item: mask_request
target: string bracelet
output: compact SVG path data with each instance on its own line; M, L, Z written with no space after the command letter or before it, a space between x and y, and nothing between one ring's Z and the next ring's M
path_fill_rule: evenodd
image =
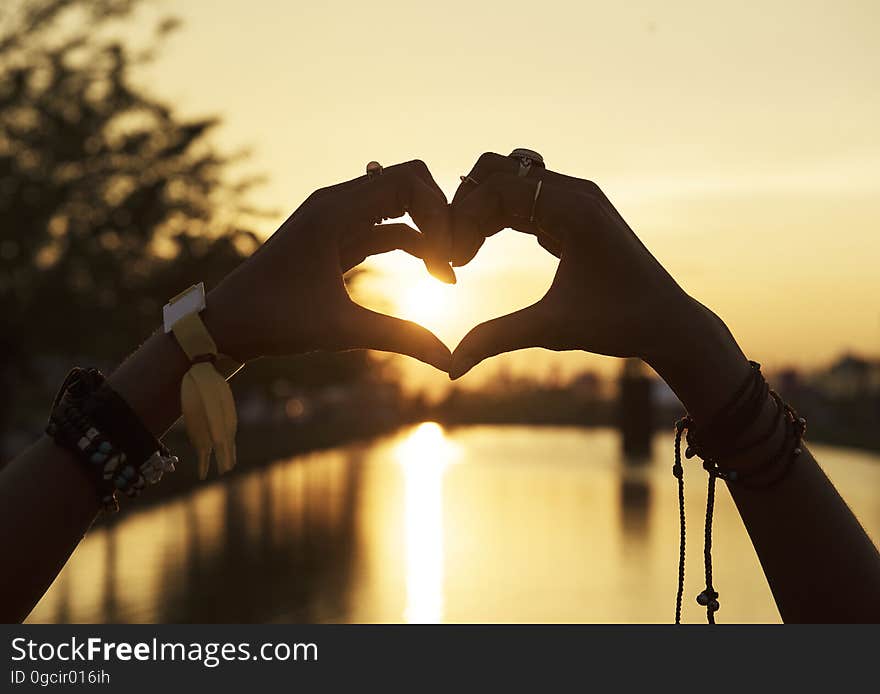
M675 623L680 624L685 572L686 521L684 503L684 472L681 460L681 441L684 436L687 442L685 458L700 457L708 477L706 515L704 523L704 556L705 588L696 598L698 604L706 608L707 623L714 624L716 612L720 609L719 594L713 585L712 548L712 531L715 497L715 482L719 477L731 484L738 484L751 489L766 488L777 484L787 476L793 463L802 452L806 421L776 393L770 389L760 370L760 363L749 361L749 373L726 405L705 424L697 424L689 414L675 424L673 476L677 479L679 511L679 548L678 581L675 610ZM781 421L784 428L783 440L771 455L747 471L731 468L724 463L766 444L777 434ZM753 439L741 443L743 436L761 415L768 396L774 401L775 411L771 424Z

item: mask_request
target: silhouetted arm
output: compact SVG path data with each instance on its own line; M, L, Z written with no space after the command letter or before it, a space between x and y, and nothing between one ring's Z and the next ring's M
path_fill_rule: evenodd
M245 362L263 355L302 353L319 349L332 350L371 348L409 355L447 372L451 356L448 349L424 327L363 308L350 299L341 275L369 256L399 249L425 260L434 246L430 239L447 233L448 203L421 161L387 167L374 181L364 177L315 192L281 227L267 243L209 294L203 320L221 352ZM100 511L96 490L72 455L45 436L0 470L0 621L9 622L23 620L48 588ZM180 415L180 383L190 364L172 336L157 332L109 377L110 386L120 394L155 436L163 434ZM399 217L408 209L425 234L403 224L374 225L376 219ZM454 282L453 270L435 254L425 262L433 273Z
M727 485L757 553L782 618L786 623L880 623L880 555L868 535L806 447L783 479L769 488L751 488L732 482ZM747 375L749 364L726 327L715 315L694 302L693 313L685 312L681 329L686 336L674 357L651 364L677 394L696 421L707 421L718 411ZM745 470L756 467L777 451L785 434L781 420L773 437L763 445L749 450L747 454L725 463L726 468ZM743 437L744 441L756 440L771 425L777 408L769 397L760 417Z
M0 573L0 621L7 623L21 621L27 616L51 584L95 519L100 509L94 482L84 473L81 462L45 435L0 470L0 553L3 557L3 569ZM163 333L156 333L109 378L111 385L134 409L155 435L161 435L180 415L179 391L180 382L188 366L188 360L172 337Z
M687 295L649 252L595 183L532 166L527 176L518 176L518 161L489 152L481 156L456 193L452 206L454 265L469 262L486 237L508 227L535 235L544 248L561 259L547 295L534 305L476 326L454 350L450 376L457 379L487 357L527 347L543 347L556 350L583 350L620 357L640 357L652 365L677 394L699 426L726 405L748 373L750 365L726 327L713 313ZM809 452L803 451L783 481L771 488L750 490L734 483L728 485L756 550L784 621L795 622L880 622L880 554ZM772 440L724 466L754 468L777 450L784 435L781 423ZM774 406L769 396L760 417L743 439L754 440L771 425Z

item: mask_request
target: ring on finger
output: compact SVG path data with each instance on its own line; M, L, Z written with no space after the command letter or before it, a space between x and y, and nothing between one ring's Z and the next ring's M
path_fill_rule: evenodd
M519 163L518 176L527 176L532 166L541 167L545 167L544 158L540 153L526 148L516 148L508 156L518 161Z
M541 192L543 183L542 179L538 179L536 187L535 192L532 203L531 210L529 218L529 222L535 223L535 215L537 202Z
M369 161L366 166L366 172L368 179L372 180L373 178L382 174L384 169L380 163L376 161Z

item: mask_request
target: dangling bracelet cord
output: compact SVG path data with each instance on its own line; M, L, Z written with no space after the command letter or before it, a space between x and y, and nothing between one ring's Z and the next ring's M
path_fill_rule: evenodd
M715 624L714 613L719 610L718 593L713 587L712 560L712 529L715 499L715 483L717 478L749 488L765 488L775 485L787 475L795 458L801 454L806 422L768 386L760 371L760 364L750 361L750 372L729 403L708 423L699 427L689 414L675 424L673 476L677 479L680 529L678 580L675 613L675 624L681 623L681 609L684 586L686 530L684 499L684 474L681 458L681 439L686 429L688 446L685 453L686 458L697 456L703 459L703 468L708 472L707 504L704 531L704 562L706 587L697 597L698 604L706 607L708 624ZM783 419L784 435L779 448L766 460L747 473L722 467L719 462L766 443L776 434L780 419ZM768 394L773 400L777 409L771 425L752 441L732 447L731 442L737 441L762 412ZM778 465L777 474L772 474Z

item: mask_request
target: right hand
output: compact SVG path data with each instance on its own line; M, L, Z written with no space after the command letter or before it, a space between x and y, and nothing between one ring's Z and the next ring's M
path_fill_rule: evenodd
M414 161L387 167L373 178L365 176L314 192L261 248L229 275L210 293L204 318L221 351L243 362L260 356L292 354L320 350L375 349L409 355L447 372L450 360L449 350L438 338L420 325L369 310L353 301L347 291L342 274L372 255L399 249L424 260L432 273L453 284L456 276L449 265L436 260L439 252L448 257L448 202L422 161ZM403 224L376 224L377 220L402 216L407 211L425 234Z
M704 317L709 311L690 298L645 247L595 183L532 166L527 176L518 176L519 162L509 157L487 152L480 157L467 179L459 186L452 203L452 264L463 265L473 258L486 237L508 227L537 236L539 244L561 260L551 286L541 301L513 313L486 322L472 329L454 350L450 378L458 378L484 359L501 353L531 347L542 347L554 350L582 350L619 357L637 356L651 362L675 351L680 346L675 328L682 313ZM533 203L539 178L543 183L537 202ZM529 221L534 205L534 222Z

